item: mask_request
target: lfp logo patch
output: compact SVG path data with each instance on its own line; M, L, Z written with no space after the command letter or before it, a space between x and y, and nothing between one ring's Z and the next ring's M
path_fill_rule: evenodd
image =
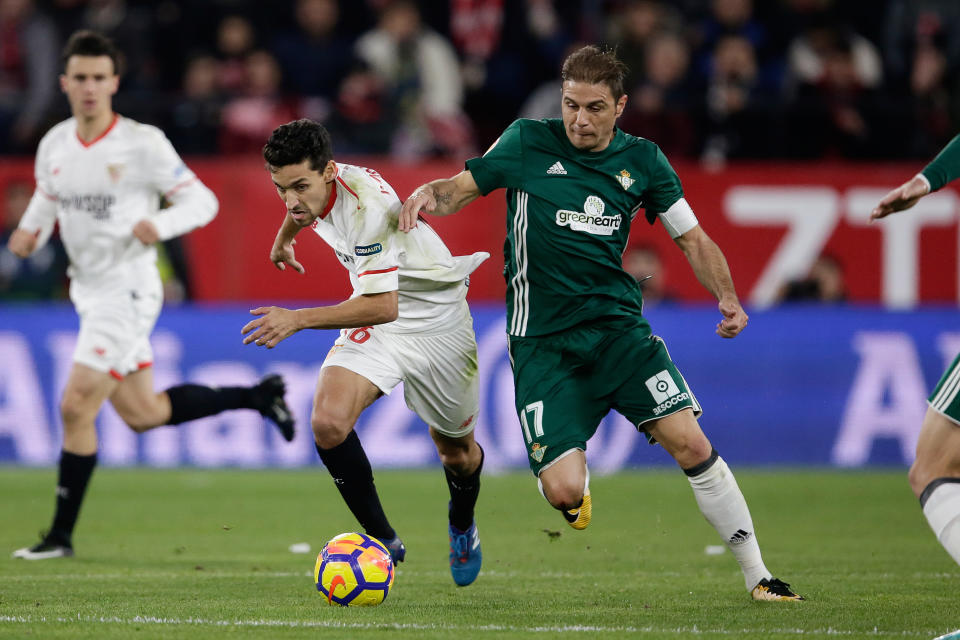
M667 370L663 370L647 379L645 383L653 398L659 404L652 409L654 416L659 416L670 409L690 399L690 394L685 391L682 392Z
M661 403L680 393L680 390L670 375L665 369L645 381L644 382L656 402Z
M355 254L360 257L372 255L382 252L382 243L376 243L371 245L359 246L355 246Z

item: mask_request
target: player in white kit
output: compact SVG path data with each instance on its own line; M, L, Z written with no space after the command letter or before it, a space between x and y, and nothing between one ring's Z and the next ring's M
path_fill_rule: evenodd
M73 34L64 49L64 72L59 79L74 116L52 128L40 142L35 163L36 189L28 208L8 242L11 252L24 259L43 244L57 223L69 257L70 295L81 321L73 363L60 405L64 431L53 525L38 544L15 551L12 556L31 560L73 556L72 535L87 485L96 464L97 440L95 417L107 399L130 428L139 433L164 424L174 425L228 409L251 408L274 421L287 441L293 438L293 422L283 398L284 384L280 377L272 374L253 387L212 388L193 384L179 385L158 393L154 391L149 337L162 306L162 290L154 244L207 224L217 214L218 200L183 163L161 130L114 114L111 100L118 87L117 50L107 38L87 30ZM172 205L160 212L161 195Z
M349 274L354 291L348 300L331 306L293 310L266 306L252 311L258 317L243 328L245 344L254 343L271 348L300 329L342 329L322 366L315 395L311 422L319 456L332 475L339 491L366 533L384 541L396 563L404 559L405 547L386 518L376 490L371 467L354 428L359 415L382 394L389 394L402 380L406 404L427 423L442 462L450 493L449 515L450 565L454 581L460 586L471 584L479 573L482 555L474 515L484 452L472 436L478 410L477 351L471 316L465 298L469 274L490 255L484 252L454 258L437 234L426 224L409 234L398 233L397 224L401 203L393 189L372 169L335 163L328 131L311 120L299 120L276 128L264 149L264 158L287 212L269 257L281 271L287 264L302 274L304 270L294 256L294 236L308 226L332 247Z

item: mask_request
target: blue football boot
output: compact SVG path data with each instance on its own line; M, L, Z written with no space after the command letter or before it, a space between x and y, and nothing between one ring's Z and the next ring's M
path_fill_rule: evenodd
M461 531L451 524L448 526L450 545L450 568L454 582L459 586L467 586L474 582L480 572L482 561L482 554L478 531L475 520L466 531Z
M395 568L398 563L404 561L406 549L398 535L392 539L388 540L377 538L387 549L389 552Z

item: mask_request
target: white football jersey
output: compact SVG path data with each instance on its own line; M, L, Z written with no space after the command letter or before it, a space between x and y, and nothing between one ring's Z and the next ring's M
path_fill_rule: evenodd
M424 221L408 233L398 231L398 217L402 204L391 186L373 169L339 163L329 200L312 227L335 251L344 267L349 271L354 296L398 290L399 311L397 320L380 327L399 332L426 331L460 315L470 274L490 255L486 252L454 257L434 230Z
M163 133L157 128L115 115L111 126L95 140L86 143L78 137L76 119L71 118L56 125L40 141L35 162L36 191L18 227L39 235L42 242L50 235L55 221L59 222L60 234L71 263L68 273L74 280L93 282L136 267L155 268L156 251L153 246L145 246L132 235L132 228L143 218L154 223L163 241L208 223L216 215L218 204L215 197L183 162ZM159 210L161 194L172 204L169 208Z

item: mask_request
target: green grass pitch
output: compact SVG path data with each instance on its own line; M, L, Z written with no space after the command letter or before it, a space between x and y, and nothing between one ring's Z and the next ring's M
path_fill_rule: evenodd
M98 469L75 537L77 558L36 562L9 559L8 552L30 542L51 517L55 472L0 467L0 638L201 638L230 636L237 638L571 638L760 638L929 638L960 627L960 570L934 539L901 472L737 470L739 482L749 501L767 566L809 599L801 603L756 603L750 600L731 554L707 555L705 547L721 543L698 511L686 479L677 471L633 472L593 477L594 519L587 531L575 532L538 495L533 477L520 473L485 477L477 510L485 565L475 585L457 589L448 573L445 507L446 493L441 470L378 472L377 485L392 521L408 547L408 559L399 568L393 589L384 605L370 609L329 607L311 583L315 556L327 538L357 528L324 469L281 471ZM290 553L290 544L309 542L314 550L308 555Z

